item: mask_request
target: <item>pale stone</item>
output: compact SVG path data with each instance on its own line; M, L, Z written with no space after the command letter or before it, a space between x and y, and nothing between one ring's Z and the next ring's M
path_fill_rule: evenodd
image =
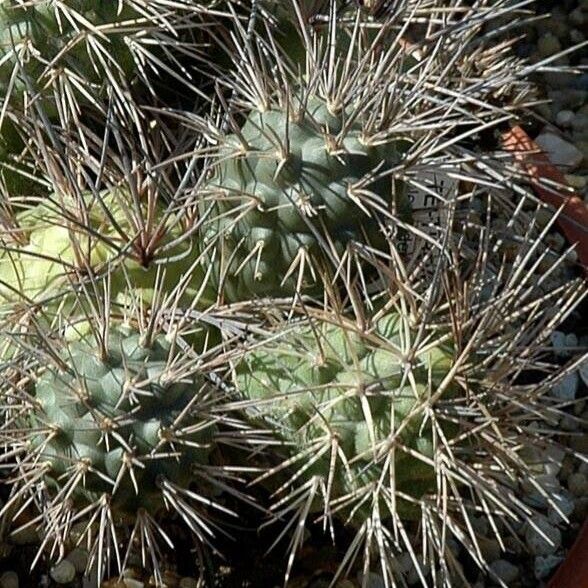
M75 579L76 571L75 567L69 560L63 560L51 568L50 575L53 580L58 584L66 584L71 582Z
M565 127L569 127L574 119L575 114L572 110L565 109L558 112L555 118L556 123L560 126Z
M551 523L558 524L565 522L565 519L561 516L563 515L568 518L572 515L575 507L575 501L569 492L562 490L562 491L551 496L552 502L558 507L559 511L555 509L552 504L549 505L548 510L548 518Z
M550 555L544 556L537 556L534 561L534 571L535 577L539 580L543 579L550 575L556 566L563 561L563 557L556 555Z
M560 472L565 455L565 451L557 446L549 446L544 452L545 465L544 468L545 473L551 475L556 475Z
M560 379L552 388L552 393L555 398L564 402L569 402L575 399L579 384L579 376L576 370Z
M3 573L0 577L0 588L19 588L19 578L17 573L13 571L8 571Z
M588 386L588 357L579 367L579 374L583 381L586 386Z
M80 548L76 548L69 553L66 558L69 561L73 564L77 572L81 574L85 572L88 561L88 552L84 549Z
M548 156L553 164L561 167L565 169L572 170L579 166L584 158L583 153L574 145L553 132L548 131L544 131L537 137L536 142L539 146Z
M554 553L560 548L562 539L560 530L553 525L543 516L536 516L531 520L535 526L527 524L525 535L525 539L530 552L535 555L549 555Z
M491 572L497 576L501 580L508 585L516 580L519 576L519 568L506 560L502 559L498 559L490 564L490 568Z

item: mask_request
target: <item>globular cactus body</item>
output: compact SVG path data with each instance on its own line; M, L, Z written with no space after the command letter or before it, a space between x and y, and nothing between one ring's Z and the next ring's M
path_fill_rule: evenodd
M50 99L43 104L49 114L57 114L57 107L52 101L56 80L61 80L72 92L69 97L86 104L96 102L97 93L103 92L109 83L132 83L134 79L145 75L150 63L157 63L152 53L155 40L161 49L178 36L173 27L190 28L196 21L191 19L202 7L197 4L179 1L171 7L165 2L145 2L141 0L124 0L120 2L105 2L98 0L69 0L62 2L39 0L23 3L12 0L1 0L0 6L0 94L17 103L22 103L25 92L36 98Z
M141 17L140 13L132 8L128 2L98 2L90 0L69 1L62 7L50 0L23 5L9 0L4 0L0 5L0 50L4 56L4 62L0 70L0 90L7 96L11 82L18 101L31 83L41 82L38 87L33 86L34 91L41 91L43 86L43 73L49 74L52 68L68 69L79 74L84 83L102 83L103 77L99 73L102 64L91 57L92 53L83 30L92 38L92 31L104 30L108 37L110 55L105 58L110 66L130 76L134 63L132 54L125 42L125 23ZM12 80L13 71L21 67L28 78L17 76ZM46 74L45 85L51 78Z
M41 410L33 414L31 425L45 431L34 438L33 445L47 469L44 480L49 487L58 490L64 485L63 476L74 468L87 469L83 482L74 491L73 498L81 507L91 504L104 493L113 494L110 503L116 517L133 516L140 507L154 513L165 507L159 482L162 476L185 488L190 485L192 464L207 464L216 428L213 420L198 427L198 418L192 415L194 431L187 439L177 457L157 458L158 449L166 444L166 436L180 414L189 408L202 382L192 378L182 381L165 381L172 344L161 335L151 342L144 342L138 332L117 329L109 334L104 358L100 356L96 341L92 337L70 344L61 355L64 369L51 369L43 374L36 383L34 397ZM137 468L134 476L124 475L132 459L143 462L143 467Z
M166 536L165 526L184 522L183 542L193 538L200 556L213 542L223 523L223 516L234 513L216 499L222 491L238 500L245 497L235 487L235 474L241 466L231 461L241 445L232 441L229 456L224 453L233 426L239 428L240 438L247 439L247 426L231 413L228 397L211 383L206 375L208 328L201 328L195 338L202 353L182 351L177 335L138 327L134 321L122 322L111 318L97 329L92 325L74 340L59 339L58 345L45 348L52 358L34 369L26 393L26 409L15 415L13 433L6 437L14 454L21 454L20 466L27 470L27 479L14 485L15 492L3 510L12 513L33 496L41 498L39 515L30 514L28 525L35 527L42 538L39 555L48 544L61 555L83 540L90 552L87 572L97 573L99 581L115 567L122 572L137 551L144 567L152 567L157 587L163 585L159 559L164 542L173 549L177 536ZM71 525L77 523L77 535L72 536Z
M31 300L38 302L47 300L71 289L71 284L78 282L91 272L94 276L110 272L110 296L113 301L124 302L132 295L146 304L152 304L156 289L168 295L185 278L185 284L178 296L187 307L201 289L204 274L201 267L195 262L196 256L189 239L181 240L181 228L170 219L160 230L160 235L150 236L151 243L142 243L141 230L133 211L125 204L131 197L124 189L113 189L94 196L86 192L79 200L67 197L60 203L58 194L50 202L43 202L16 215L16 225L6 232L0 258L0 302L15 303ZM163 207L156 204L151 224L156 228L163 215ZM143 255L149 246L153 247L149 259ZM174 238L177 242L162 251ZM209 288L209 302L213 295ZM142 213L147 216L145 205Z
M350 326L317 322L287 330L276 342L260 346L245 357L236 367L237 390L252 404L252 411L268 419L296 462L300 464L302 479L297 481L301 486L315 476L325 481L332 477L332 489L327 501L337 501L385 478L385 468L394 467L394 482L397 490L419 499L430 487L436 473L429 462L433 457L434 449L432 425L419 407L427 403L452 367L454 350L450 340L422 348L409 359L403 353L406 343L403 323L397 314L392 313L378 321L373 330L363 334ZM316 445L326 438L336 439L337 452L344 457L334 461L330 450L316 460L311 456L320 454ZM387 442L391 446L398 445L392 465L376 457L386 451ZM400 499L397 510L407 517L414 511ZM451 399L456 387L447 385L439 401ZM360 526L366 518L361 510L352 515L352 522ZM454 428L445 423L445 434L450 436Z
M341 257L350 243L367 239L373 246L385 241L376 210L395 212L406 219L411 211L401 184L393 181L386 171L398 161L402 148L402 141L389 141L377 146L364 141L361 121L356 120L352 108L339 108L320 96L311 94L294 100L292 104L273 107L267 110L251 111L239 134L224 137L218 164L205 190L216 206L217 221L211 223L210 238L216 239L220 231L222 242L218 263L222 275L234 275L225 282L225 295L229 300L282 292L291 293L303 284L307 286L312 282L310 270L301 275L302 259L318 273L321 259Z

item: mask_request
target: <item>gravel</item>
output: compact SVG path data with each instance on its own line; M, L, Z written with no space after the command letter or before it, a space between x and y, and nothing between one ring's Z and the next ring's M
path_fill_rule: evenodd
M17 573L13 571L8 571L3 573L0 577L0 588L19 588L19 579Z
M76 568L69 560L63 560L51 568L50 574L52 579L58 584L66 584L71 583L74 579L76 575Z
M502 559L498 559L489 566L492 573L494 574L501 580L508 585L509 585L513 582L519 577L520 573L519 567L506 560Z

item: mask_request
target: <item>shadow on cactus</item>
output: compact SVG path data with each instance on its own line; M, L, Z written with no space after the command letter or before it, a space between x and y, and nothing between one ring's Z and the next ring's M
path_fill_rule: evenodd
M215 537L228 532L236 516L226 504L226 495L234 501L249 500L238 488L240 464L229 461L247 442L247 428L228 407L228 397L211 383L208 372L223 366L218 349L207 348L208 328L200 327L200 354L186 349L177 335L160 331L153 320L145 324L111 318L88 328L86 334L73 341L53 341L50 332L37 333L43 341L12 369L5 364L3 381L28 381L28 387L8 389L5 384L3 413L7 420L1 435L11 448L4 456L5 463L16 457L11 497L1 512L10 519L27 506L35 506L41 512L25 525L37 528L41 542L37 558L44 552L62 558L72 546L72 528L77 528L78 544L86 544L89 551L88 570L96 571L99 579L128 567L131 556L139 555L143 566L153 571L157 585L163 585L159 561L165 549L173 549L174 540L164 529L174 520L184 526L194 540L194 549L200 559L214 546ZM230 445L229 455L223 455Z
M542 485L542 469L526 461L527 448L559 447L557 437L546 427L560 411L551 398L551 386L566 375L554 366L547 376L544 358L548 335L587 293L582 282L572 280L546 294L536 286L525 287L526 276L502 281L478 268L466 276L439 257L436 276L432 280L396 264L381 267L385 285L372 305L323 311L306 308L280 323L274 316L268 336L252 343L234 363L234 383L243 400L238 404L255 423L263 422L281 444L281 459L266 461L267 471L256 480L273 492L273 521L284 525L275 542L290 537L286 585L294 564L294 557L305 541L305 528L321 527L333 534L338 522L354 532L334 580L357 569L367 583L369 569L380 573L388 585L406 581L408 570L424 586L450 585L468 581L451 547L452 542L462 545L479 568L489 571L482 546L487 539L474 530L473 518L487 518L491 535L501 544L517 522L535 528L535 511L519 488L531 483L565 520L558 507L554 490ZM534 369L544 373L539 383L524 376ZM554 314L551 307L563 296L567 302Z
M173 74L176 80L198 92L197 86L193 84L193 74L180 65L177 57L190 48L190 44L181 38L183 32L196 29L202 25L201 18L206 10L215 4L213 0L199 4L182 0L171 5L162 1L126 0L119 2L104 2L89 0L70 0L63 2L40 0L24 3L11 0L3 0L0 4L0 90L8 99L21 103L25 94L32 98L41 96L52 98L53 89L70 97L60 107L67 106L74 114L79 108L79 103L96 104L96 96L111 85L123 100L124 87L140 77L150 86L149 75L162 71Z
M184 0L172 3L156 0L123 0L119 1L69 0L57 2L50 0L0 0L0 164L8 191L12 196L39 193L38 186L26 179L27 166L17 166L14 160L25 146L7 116L6 109L13 109L19 117L30 116L47 129L60 126L82 135L82 142L87 141L80 128L86 125L100 130L112 116L127 116L135 121L140 118L138 103L162 104L168 98L176 99L185 93L191 105L195 99L210 101L202 70L210 56L204 55L201 45L222 43L224 27L220 23L222 14L217 0L205 0L201 3ZM225 14L230 1L222 2ZM174 86L174 94L169 93L170 86Z

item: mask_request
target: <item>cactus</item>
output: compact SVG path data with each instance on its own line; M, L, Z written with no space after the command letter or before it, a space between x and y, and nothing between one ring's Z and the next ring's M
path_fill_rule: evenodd
M100 92L109 84L131 83L134 77L145 77L149 69L161 67L163 54L169 59L180 32L197 26L197 15L203 12L206 6L180 1L171 8L167 2L144 2L140 0L125 0L121 2L103 2L92 0L68 0L64 2L37 0L25 4L11 0L3 0L0 4L0 55L2 62L0 69L0 92L12 101L21 102L26 92L34 99L37 92L50 99L54 88L67 87L74 107L77 100L87 103L96 102L96 89ZM187 84L189 75L174 73L177 80ZM165 71L173 72L173 57ZM57 106L45 104L53 113Z
M420 405L426 404L448 374L454 362L455 351L451 339L424 342L413 354L408 372L404 351L407 337L413 338L415 333L405 332L406 324L397 313L391 313L379 319L369 333L360 333L350 325L319 322L295 326L280 333L276 342L262 346L246 356L236 369L236 384L242 395L272 420L275 433L298 451L296 459L302 462L305 455L309 460L302 465L305 481L319 476L326 480L331 475L329 501L353 494L385 477L385 468L394 468L396 490L417 500L434 488L435 473L432 463L436 436ZM347 467L337 467L328 475L332 454L313 451L324 442L325 435L337 440L337 451L344 455ZM374 458L393 439L398 445L391 464ZM438 397L438 403L455 398L455 385L445 387ZM398 512L408 517L414 508L400 497L397 504ZM447 439L451 439L451 424L446 423L441 426ZM365 513L358 511L349 518L356 523Z
M177 2L134 0L109 1L95 0L33 0L27 3L16 0L0 0L0 167L10 196L35 194L40 189L18 172L10 169L23 146L6 115L7 108L13 109L18 119L31 115L37 128L63 128L81 136L85 148L90 141L86 136L105 126L109 107L135 123L140 117L138 109L146 100L159 105L169 98L170 79L180 84L192 104L195 98L209 99L201 79L202 59L198 54L204 31L214 29L210 43L222 34L222 26L207 16L211 10L221 15L218 0L207 0L201 3L183 0ZM44 155L42 151L32 155L30 164ZM53 144L57 129L52 129L49 140ZM181 91L170 96L176 101ZM231 0L225 0L221 3L226 8ZM189 61L185 55L189 52L194 55Z
M498 148L492 132L534 103L525 68L484 28L509 11L508 3L417 0L360 3L334 0L157 2L127 0L103 5L92 0L0 2L0 87L3 91L1 161L40 171L40 182L53 188L42 198L15 182L5 164L0 217L0 435L11 494L0 514L6 519L39 508L28 524L37 528L41 543L37 557L60 558L77 538L90 546L89 568L103 578L114 564L121 573L140 547L143 566L153 568L155 586L164 586L158 538L168 543L167 523L185 522L198 553L226 528L216 515L228 514L235 500L250 500L237 489L236 471L247 477L257 498L271 494L272 522L287 521L276 542L292 530L286 584L306 534L318 524L349 541L336 578L359 567L364 587L375 567L387 586L407 584L406 561L423 586L450 586L466 580L454 553L457 541L481 569L488 569L474 517L484 516L499 539L520 522L532 528L536 512L521 493L522 486L540 487L545 502L557 502L552 489L542 487L542 452L530 460L528 448L558 447L552 422L566 411L550 394L566 370L545 361L549 333L580 303L586 289L564 265L563 243L550 245L536 202ZM160 90L147 70L165 68L169 52L195 62L208 54L206 86L194 88L201 99L186 112L159 107L186 103L173 86ZM233 32L203 24L210 46L198 49L182 35L198 37L195 23L204 15L232 15ZM140 109L134 80L146 81L153 102ZM424 193L425 213L413 204ZM25 150L31 162L14 155Z
M274 81L264 76L251 80L239 77L241 73L276 69L273 63L265 63L261 39L257 51L243 55L244 65L227 82L233 91L233 99L241 105L242 121L229 110L224 113L226 124L212 127L210 120L192 117L198 130L205 133L214 145L214 152L197 188L202 196L201 215L208 227L205 238L225 301L233 301L268 295L290 295L296 292L319 292L323 283L333 278L353 247L361 245L387 251L389 242L406 229L411 210L406 193L406 184L396 179L393 171L399 168L413 140L409 136L385 132L395 115L395 108L383 94L388 94L387 87L374 78L370 60L382 59L382 77L391 77L402 69L406 60L396 50L382 53L376 42L367 48L365 58L343 63L344 53L332 56L327 43L328 35L320 32L317 48L304 45L308 60L308 71L300 76L292 75L286 61L281 62ZM348 32L332 28L333 37L348 39Z
M397 208L404 219L409 208L400 186L395 185L383 170L397 163L401 146L394 142L374 147L363 141L361 119L352 122L357 115L351 106L345 109L330 105L326 98L309 93L291 103L263 110L250 112L238 135L225 137L220 162L203 192L218 203L219 222L212 225L213 239L220 230L225 238L222 244L227 261L220 271L224 274L236 273L236 280L226 284L225 296L228 300L295 290L301 277L292 267L297 263L303 266L301 252L308 256L308 265L316 264L322 250L328 252L331 247L336 256L342 256L349 242L364 238L377 243L381 230L376 219L362 212L361 201L370 197L383 209L392 211ZM283 279L293 273L284 286Z
M224 409L228 399L204 377L207 353L193 358L179 347L179 339L150 328L145 329L110 319L77 340L42 349L35 349L37 367L29 372L31 398L20 400L27 406L14 420L20 434L14 434L14 425L7 431L13 453L21 454L20 471L27 470L26 481L16 482L12 498L4 508L4 513L35 496L42 496L41 514L32 520L42 538L40 551L49 546L62 557L66 545L71 546L71 524L83 523L84 531L78 541L87 541L92 553L88 566L97 570L100 580L114 563L122 571L139 544L144 567L153 567L157 585L162 583L159 566L160 540L173 544L161 527L172 515L183 521L201 548L211 544L221 523L218 519L230 511L216 500L221 491L241 496L226 483L238 466L228 467L227 458L217 466L224 437L238 421ZM44 351L51 359L38 366ZM200 336L206 337L206 329L201 329ZM240 426L241 439L246 428Z
M223 108L214 110L215 122L209 117L189 116L195 130L209 138L209 145L199 151L207 163L194 191L202 196L201 217L208 227L206 248L227 302L261 296L319 292L337 280L347 284L361 272L359 257L367 251L390 256L392 247L414 238L441 251L442 220L416 221L409 202L414 190L425 193L428 210L449 210L451 202L470 200L460 179L470 178L476 192L499 182L498 162L491 153L476 158L470 137L504 123L502 112L494 107L497 93L511 90L492 75L484 86L476 82L475 64L464 58L469 42L483 61L495 65L497 54L476 46L471 37L492 15L487 13L462 30L449 23L447 38L438 35L438 46L415 59L398 39L385 37L411 20L408 6L376 24L363 12L342 26L335 11L323 26L315 28L301 21L296 32L304 50L305 59L294 66L288 52L280 49L279 30L244 39L240 67L225 81L231 95L220 95ZM514 94L508 109L512 112L524 111L533 94L525 87ZM449 193L439 192L438 180L454 186ZM365 25L375 26L378 33L362 35ZM468 98L469 87L476 100Z
M110 272L110 297L121 304L129 293L128 285L132 285L132 295L143 304L152 305L156 288L168 295L177 292L177 299L187 308L196 298L203 306L213 301L211 289L207 289L202 269L188 237L182 230L181 221L159 204L144 199L137 210L132 208L133 198L128 188L116 188L94 195L90 192L82 193L79 198L56 195L14 215L7 220L8 229L3 238L3 250L0 254L0 301L12 308L18 304L56 300L62 304L61 298L76 282Z
M537 464L528 463L527 448L559 447L558 439L542 430L555 416L550 386L565 377L567 371L554 367L542 382L531 384L525 375L544 366L545 345L550 333L587 293L582 281L569 279L564 286L552 286L547 293L528 281L527 269L535 263L530 257L502 282L499 274L489 276L485 264L466 271L439 257L436 278L423 280L422 271L410 276L400 262L380 268L386 287L363 307L343 308L335 306L326 311L284 306L284 318L279 321L280 306L265 310L269 330L251 342L234 362L233 381L241 399L238 403L256 426L271 429L282 447L272 448L257 481L272 491L274 522L285 521L286 529L279 533L278 541L291 529L290 553L286 573L287 585L295 557L305 540L305 530L318 524L334 533L341 523L354 533L335 578L352 570L355 560L366 575L372 566L391 585L404 581L406 556L423 585L452 585L464 579L448 543L449 539L463 545L482 569L488 567L480 548L486 538L471 530L472 518L488 512L485 505L494 505L488 516L490 525L508 530L510 518L534 529L536 512L527 503L523 487L540 488L545 500L555 501L557 489L544 487ZM563 295L567 304L555 315L550 306ZM538 426L518 426L535 421Z

